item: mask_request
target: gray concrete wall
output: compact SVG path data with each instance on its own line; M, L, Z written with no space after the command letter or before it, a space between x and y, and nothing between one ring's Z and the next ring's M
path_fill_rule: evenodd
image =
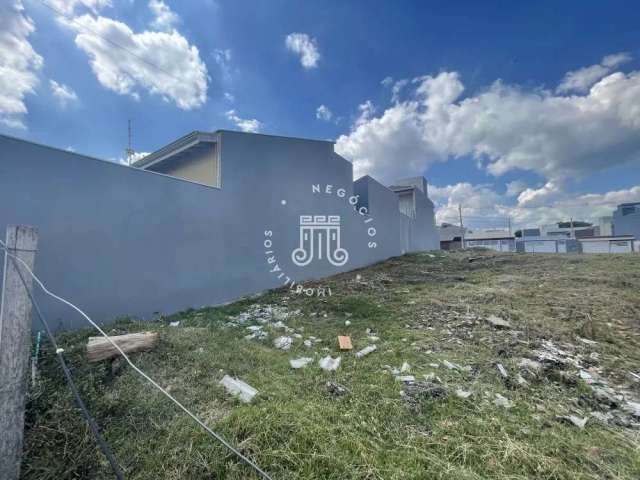
M333 152L332 143L229 132L220 132L222 189L212 188L152 172L132 168L0 135L0 232L9 224L35 225L41 233L35 271L54 292L74 302L101 323L126 314L148 319L156 312L168 313L191 307L220 304L242 296L282 285L287 276L297 281L318 278L359 267L402 253L393 209L395 200L383 186L370 179L368 201L372 205L371 224L348 201L354 189L351 164ZM302 268L294 264L290 254L299 244L299 215L340 215L342 244L349 254L349 262L337 267L322 258ZM56 326L73 327L84 325L79 317L60 304L43 299L45 310ZM420 209L426 225L414 228L428 233L428 207ZM370 227L375 225L378 248L371 249ZM285 278L278 278L269 260L274 258ZM432 244L415 239L413 245L433 248ZM271 248L265 248L266 232L270 232ZM375 192L382 193L386 200L378 200Z

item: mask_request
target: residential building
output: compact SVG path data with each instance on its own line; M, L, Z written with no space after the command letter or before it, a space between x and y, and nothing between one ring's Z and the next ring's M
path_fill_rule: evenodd
M550 237L579 238L596 235L598 233L591 223L579 221L559 222L553 224L543 225L540 226L540 237Z
M445 250L454 250L462 248L462 240L468 229L447 223L443 223L441 226L437 227L440 243L440 249Z
M631 203L625 203L618 205L616 209L613 213L613 231L614 235L630 235L634 236L636 240L640 240L640 202L635 202Z
M603 216L598 219L598 224L599 230L598 235L603 236L613 236L613 216Z

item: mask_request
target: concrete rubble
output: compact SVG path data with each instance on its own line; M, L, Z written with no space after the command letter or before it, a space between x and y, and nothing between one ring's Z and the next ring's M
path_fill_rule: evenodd
M326 371L333 371L337 370L340 365L341 361L341 357L333 358L331 356L327 356L320 359L319 364L320 368Z
M371 353L377 349L376 345L369 345L363 349L357 352L356 352L355 356L358 358L361 358Z
M289 361L291 368L295 369L299 369L304 367L308 364L312 362L314 359L310 357L300 357L302 358L294 359L290 359Z
M275 348L283 350L288 350L290 349L293 342L293 338L286 336L282 336L275 339L274 340L274 344Z
M506 320L500 317L494 315L490 315L486 320L492 326L496 328L503 329L510 329L511 327L511 323Z
M244 403L250 403L254 397L258 394L258 390L257 390L246 383L236 378L233 378L228 375L224 375L224 376L219 383L226 389L228 393L236 397Z

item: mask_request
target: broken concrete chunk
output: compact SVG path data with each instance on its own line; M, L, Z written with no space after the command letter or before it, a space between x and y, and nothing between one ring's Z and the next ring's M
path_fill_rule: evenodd
M528 370L533 373L539 373L542 369L542 364L539 362L526 358L522 358L518 366L522 369L524 369Z
M302 358L294 359L290 359L289 361L291 368L295 369L299 369L304 367L308 364L313 361L313 358L309 357L300 357Z
M399 375L395 377L396 379L397 380L403 382L411 382L415 381L415 377L412 375Z
M348 391L345 387L337 383L329 381L326 384L327 391L332 395L337 397L345 395Z
M501 376L506 379L507 378L509 377L507 371L503 365L499 363L497 363L496 366Z
M460 398L465 399L471 396L472 394L472 392L470 391L466 391L461 389L457 389L455 392L456 396Z
M289 350L294 340L290 337L285 336L281 336L274 339L274 346L279 349L284 350Z
M319 365L323 370L328 371L336 371L339 366L341 362L341 357L338 357L334 359L330 356L326 356L319 361Z
M356 358L361 358L371 353L377 349L376 345L370 345L361 350L356 353Z
M566 415L568 416L556 416L556 420L566 423L571 424L581 429L583 429L584 428L586 424L588 419L587 417L583 418L571 415Z
M245 403L250 403L255 396L259 392L257 390L246 383L236 378L233 378L228 375L224 375L224 376L219 383L224 386L228 393L237 397L241 401Z
M507 329L511 328L511 323L506 320L500 317L493 315L491 315L486 319L488 323L490 323L493 327L501 329Z
M511 408L513 406L512 402L505 397L497 393L496 392L495 397L493 403L497 406L503 407L507 409Z

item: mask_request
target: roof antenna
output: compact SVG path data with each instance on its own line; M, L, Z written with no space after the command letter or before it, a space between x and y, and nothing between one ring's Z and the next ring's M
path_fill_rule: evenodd
M125 151L127 158L127 163L130 167L131 166L132 160L135 152L134 151L132 147L132 134L131 121L129 118L128 123L128 147Z

